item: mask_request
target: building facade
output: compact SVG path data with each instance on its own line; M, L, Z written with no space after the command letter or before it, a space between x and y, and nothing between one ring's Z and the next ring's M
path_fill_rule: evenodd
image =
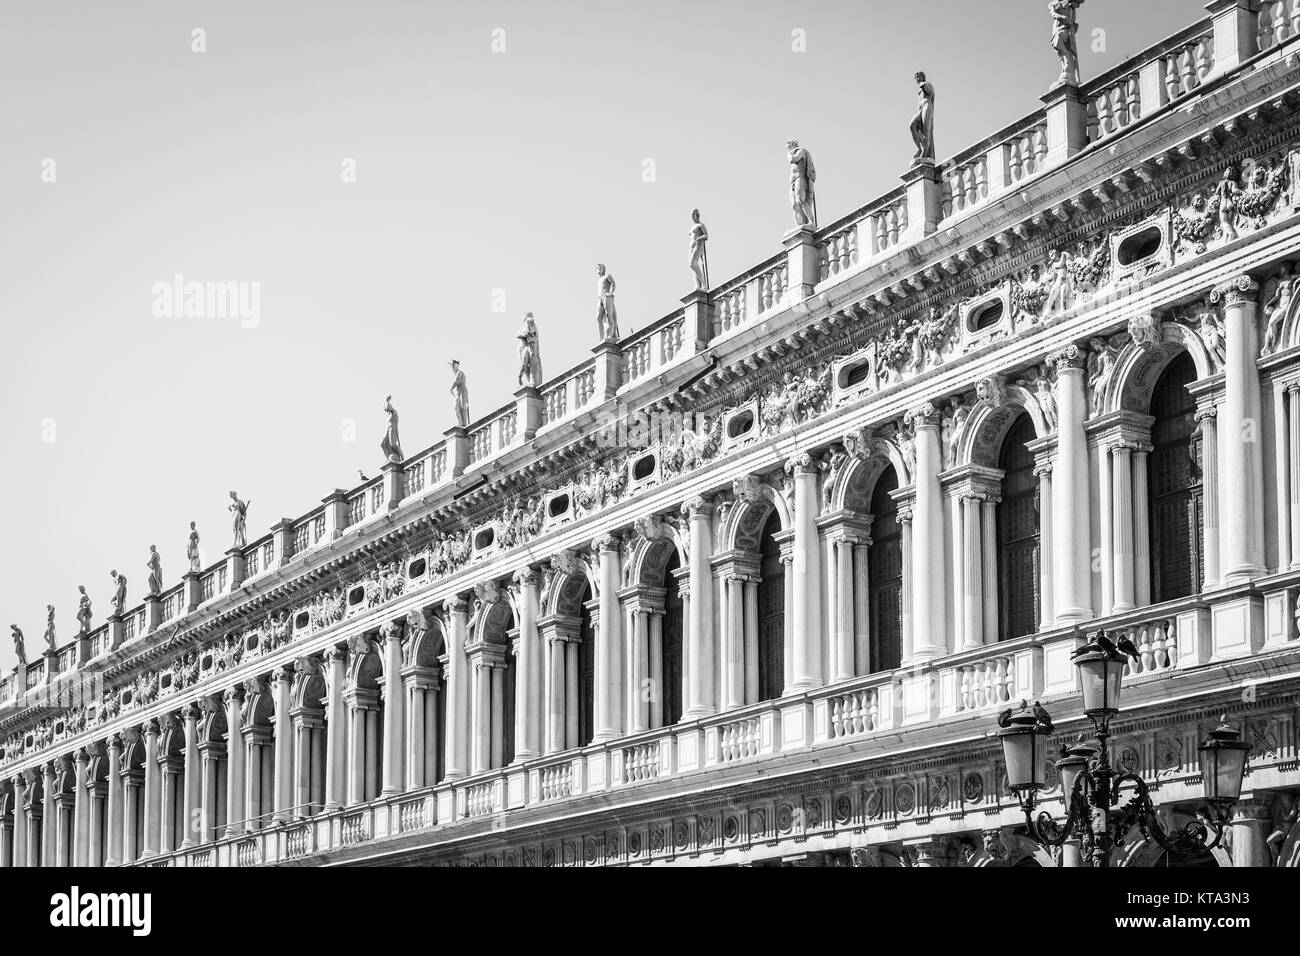
M1197 819L1202 807L1197 742L1224 714L1252 745L1245 788L1221 848L1176 860L1136 832L1113 852L1115 865L1296 866L1300 861L1297 691L1300 687L1300 299L1294 294L1300 249L1300 1L1217 0L1206 18L1092 81L1054 85L1033 114L944 162L917 161L896 190L827 225L799 224L774 255L630 336L606 338L583 365L517 392L514 401L313 508L24 665L0 683L0 866L116 865L199 866L365 863L486 866L693 865L1073 865L1029 841L993 735L997 713L1026 699L1053 709L1058 744L1086 731L1071 654L1096 629L1128 634L1137 646L1112 744L1118 764L1145 777L1170 828Z

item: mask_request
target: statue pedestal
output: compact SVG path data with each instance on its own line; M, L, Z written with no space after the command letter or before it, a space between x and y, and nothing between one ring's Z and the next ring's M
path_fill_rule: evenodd
M161 623L162 611L160 595L150 594L144 598L146 633L151 634L155 632Z
M285 566L292 556L294 520L287 518L283 518L272 527L274 554L274 564L266 569L277 568Z
M446 456L447 467L452 478L460 477L469 463L469 449L468 430L460 426L453 426L444 433L446 444Z
M404 491L403 484L404 469L401 461L388 460L382 467L384 482L386 509L390 511L394 510L400 505Z
M91 635L86 632L79 632L77 639L77 662L79 666L87 663L91 657Z
M1044 166L1051 168L1058 166L1087 146L1088 138L1087 106L1076 85L1057 85L1041 98L1046 108L1046 130L1047 152Z
M20 664L15 667L11 685L13 692L12 700L16 702L21 700L27 689L27 669L26 665Z
M198 607L202 600L201 594L200 573L192 569L183 575L185 595L185 604L186 612L192 612Z
M124 632L124 625L121 615L111 614L108 618L109 649L114 650L121 646L123 642Z
M604 341L592 349L595 359L595 371L594 392L588 407L614 397L622 383L622 353L618 341Z
M45 650L43 656L45 661L44 676L43 683L47 684L51 683L56 674L56 669L57 651L53 650Z
M245 561L242 549L232 548L226 552L228 592L232 593L242 586L245 576Z
M783 237L783 245L787 252L788 268L788 289L789 301L794 302L802 301L810 297L816 284L820 280L818 256L815 232L811 226L804 226L788 231Z
M1214 65L1209 75L1203 80L1203 84L1227 71L1235 69L1258 50L1257 19L1259 5L1252 0L1211 0L1205 8L1213 19L1213 43Z
M934 233L942 216L942 188L939 175L933 160L924 160L917 163L901 177L906 187L908 226L905 234L908 239L917 239Z
M347 525L348 511L347 492L342 489L336 489L330 494L323 498L325 525L320 541L327 542L332 541L341 536ZM309 541L309 547L314 543Z
M515 392L517 415L517 437L519 441L524 442L532 440L543 423L543 405L539 390L531 386L523 386Z
M683 347L695 354L704 351L714 334L713 321L713 314L710 297L708 290L696 289L681 299L684 306L684 338Z

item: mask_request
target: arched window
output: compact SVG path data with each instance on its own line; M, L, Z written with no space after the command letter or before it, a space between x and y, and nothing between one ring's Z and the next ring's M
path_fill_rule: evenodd
M681 719L683 698L682 679L682 659L684 612L684 605L677 576L674 572L680 568L680 561L675 552L667 566L663 583L666 589L662 633L663 700L662 715L663 725L672 725Z
M580 615L580 641L578 651L578 696L579 700L578 713L578 735L577 746L584 746L590 743L594 736L594 712L595 652L596 632L592 620L591 612L586 605L592 599L589 587L583 596Z
M902 654L902 629L901 624L903 568L901 533L897 505L891 493L899 488L895 469L891 465L879 477L872 497L871 510L873 515L868 563L870 642L870 663L872 672L891 670L900 666Z
M1152 563L1153 600L1158 603L1199 593L1203 581L1201 443L1196 435L1195 401L1186 387L1196 379L1196 370L1191 356L1185 353L1170 362L1157 383L1151 403L1153 449L1150 459L1149 506Z
M997 523L1000 635L1003 641L1036 632L1039 618L1040 517L1038 507L1038 480L1034 473L1034 459L1027 446L1035 437L1033 422L1027 414L1021 414L1009 431L1003 444L999 466L1004 470Z
M758 587L758 613L759 623L758 646L758 700L770 700L780 698L784 691L785 570L775 536L781 530L779 516L774 510L763 529L760 541L760 581Z

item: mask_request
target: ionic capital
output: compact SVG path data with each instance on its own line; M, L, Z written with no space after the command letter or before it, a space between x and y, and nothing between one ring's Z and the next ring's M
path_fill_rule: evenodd
M785 473L790 476L809 475L817 475L820 471L818 463L810 453L799 453L790 458L784 466Z
M713 507L711 501L703 496L699 495L687 499L681 505L681 514L692 520L700 518L707 518L712 512Z
M1058 375L1064 372L1075 370L1081 371L1086 365L1086 349L1073 344L1048 354L1045 361Z
M612 552L616 552L620 549L621 542L620 538L616 535L609 533L604 533L596 537L593 541L591 547L593 551L600 553Z
M1248 275L1242 274L1219 285L1210 294L1210 303L1230 306L1245 303L1253 303L1257 301L1260 288L1259 284Z
M931 402L925 402L904 414L904 424L919 428L938 427L942 419L942 415L939 409Z

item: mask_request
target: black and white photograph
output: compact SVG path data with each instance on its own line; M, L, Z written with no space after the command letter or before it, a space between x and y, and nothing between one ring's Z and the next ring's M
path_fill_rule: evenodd
M663 908L679 893L706 927L727 898L750 933L808 907L871 906L900 920L1015 926L1054 934L1282 929L1287 878L1264 872L1300 864L1300 0L483 0L0 0L0 492L5 514L0 580L0 861L13 931L95 930L175 944L237 931L195 919L194 900L234 892L277 895L261 939L292 938L296 914L369 898L363 923L400 930L401 914L472 912L504 894L542 904L626 915L632 887L580 871L640 869Z

